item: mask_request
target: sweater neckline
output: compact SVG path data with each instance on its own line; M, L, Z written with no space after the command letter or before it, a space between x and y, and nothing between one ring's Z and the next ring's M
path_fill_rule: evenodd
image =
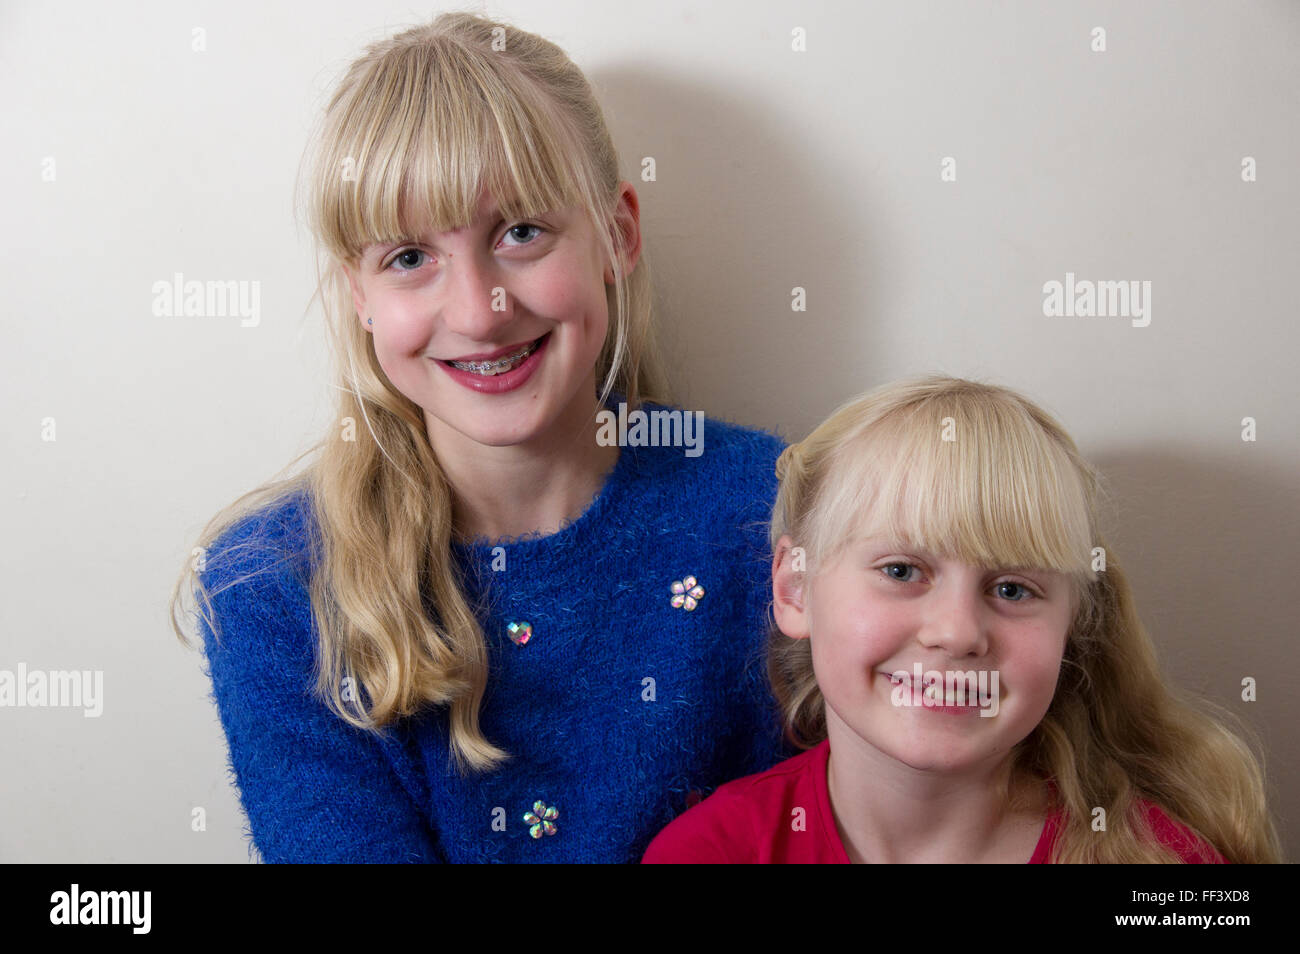
M533 531L518 536L493 539L480 537L464 541L452 539L451 544L452 550L462 556L474 555L489 556L495 547L507 547L524 553L570 547L593 534L592 528L600 524L606 514L616 509L619 500L635 469L636 447L620 446L615 464L605 475L601 485L581 514L548 533ZM607 406L622 399L621 395L611 394Z

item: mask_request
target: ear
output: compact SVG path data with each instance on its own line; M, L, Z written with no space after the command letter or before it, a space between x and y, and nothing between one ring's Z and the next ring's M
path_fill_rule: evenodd
M626 252L620 267L623 274L628 274L635 268L642 250L642 243L639 225L639 200L633 186L624 180L620 185L620 193L615 212L615 228L621 233ZM612 284L616 277L613 267L607 265L604 271L604 279L607 284ZM612 234L610 239L617 239ZM617 250L617 240L614 246Z
M373 326L366 321L370 317L367 313L366 303L364 293L358 281L353 266L343 265L343 269L348 281L357 315L362 326L363 330L373 332Z
M789 535L783 535L778 542L772 561L773 612L777 627L788 637L798 639L807 638L810 634L810 616L805 601L806 595L807 575L803 568L803 551L795 547Z

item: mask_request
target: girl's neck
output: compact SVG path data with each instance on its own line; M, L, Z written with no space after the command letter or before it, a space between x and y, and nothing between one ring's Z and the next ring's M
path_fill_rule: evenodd
M535 533L552 534L584 514L619 459L619 447L598 445L596 438L594 382L589 402L577 398L547 430L525 443L500 447L482 445L444 427L430 430L431 445L453 490L456 535L462 539L504 540ZM578 394L589 394L585 387Z
M1010 766L1009 760L959 773L915 770L867 744L828 707L827 718L831 749L827 783L835 824L851 863L1024 863L1030 860L1046 819L1045 803L1030 811L1011 811L1002 783Z

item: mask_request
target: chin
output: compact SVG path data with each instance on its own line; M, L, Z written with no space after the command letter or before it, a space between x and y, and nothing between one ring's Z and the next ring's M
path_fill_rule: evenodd
M948 741L937 739L932 736L910 738L895 746L890 754L899 761L919 771L948 772L958 772L977 766L989 753L982 747L978 748L960 741Z
M537 432L533 426L520 427L518 422L514 422L511 426L498 429L479 429L465 434L479 444L492 447L506 447L525 443L535 436Z
M455 400L439 403L440 413L428 412L448 428L459 432L479 443L491 446L504 446L522 442L541 432L556 414L545 394L528 395L521 392L516 399L513 395L497 395L482 397L471 394L453 396ZM493 412L484 414L482 400L495 407Z

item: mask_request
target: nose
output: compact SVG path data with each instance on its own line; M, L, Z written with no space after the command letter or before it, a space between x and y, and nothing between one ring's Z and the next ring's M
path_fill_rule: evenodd
M444 326L467 343L496 344L502 328L514 321L513 297L506 288L499 269L490 256L484 258L467 249L447 258L444 264L446 278L438 300L441 319Z
M958 575L949 575L928 596L929 603L917 638L927 649L939 649L955 660L972 656L981 656L988 652L988 633L984 617L985 611L978 575L964 572Z

